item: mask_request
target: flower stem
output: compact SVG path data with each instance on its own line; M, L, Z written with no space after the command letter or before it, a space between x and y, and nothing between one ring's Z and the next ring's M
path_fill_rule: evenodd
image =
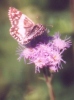
M52 75L49 77L45 75L44 74L45 79L49 92L50 100L55 100L55 97L54 92L52 86Z

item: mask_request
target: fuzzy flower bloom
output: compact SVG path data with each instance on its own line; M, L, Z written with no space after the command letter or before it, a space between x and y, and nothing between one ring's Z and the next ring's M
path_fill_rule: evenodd
M67 38L63 40L60 38L59 34L55 34L52 38L52 40L50 37L47 39L52 41L48 41L46 44L46 42L42 43L44 42L40 42L38 41L38 44L37 41L38 39L39 41L39 38L42 38L40 37L39 36L36 40L35 38L34 42L36 45L35 46L31 46L31 44L30 42L30 46L25 46L27 47L23 48L21 52L19 52L20 57L18 58L21 59L22 57L26 60L27 59L29 59L30 63L29 61L30 64L33 63L35 64L35 72L40 72L40 68L41 69L44 67L49 67L49 69L55 72L59 70L58 69L62 68L61 67L61 62L66 63L62 58L62 55L63 51L70 47L71 43L70 39L68 38ZM33 45L33 40L32 43ZM43 37L44 39L44 36ZM46 38L45 39L46 41Z
M59 33L57 33L52 37L54 38L52 42L53 42L53 46L54 45L56 49L62 50L66 50L65 49L70 47L71 43L70 36L68 39L67 37L63 40L61 39Z

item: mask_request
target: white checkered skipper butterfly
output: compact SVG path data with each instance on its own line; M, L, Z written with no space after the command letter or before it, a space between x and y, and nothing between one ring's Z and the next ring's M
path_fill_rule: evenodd
M23 45L28 43L33 39L38 36L42 34L46 31L46 29L43 25L39 24L36 24L30 19L25 15L23 14L15 8L11 7L10 6L8 13L9 19L11 23L10 33L13 38L17 40L17 42Z

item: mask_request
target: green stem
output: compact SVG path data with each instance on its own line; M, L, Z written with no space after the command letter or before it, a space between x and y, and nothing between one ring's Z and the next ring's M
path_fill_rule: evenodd
M52 86L52 75L49 77L45 75L44 75L46 82L46 83L48 87L49 92L50 100L55 100L55 97L54 92Z

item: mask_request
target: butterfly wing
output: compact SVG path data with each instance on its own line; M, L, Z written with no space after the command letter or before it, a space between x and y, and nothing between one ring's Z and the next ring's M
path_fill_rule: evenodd
M11 7L10 6L8 13L9 19L11 23L10 33L13 38L17 40L18 43L24 44L25 42L25 44L28 43L28 35L30 35L30 32L34 26L35 25L34 22L25 15L23 14L15 8Z

